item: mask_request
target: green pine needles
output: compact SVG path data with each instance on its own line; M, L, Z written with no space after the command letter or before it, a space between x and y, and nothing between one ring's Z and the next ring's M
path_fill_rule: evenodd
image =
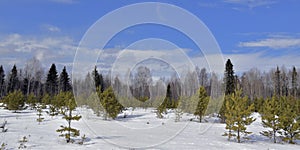
M67 121L67 125L65 126L61 125L60 127L61 127L60 129L56 130L56 132L60 132L62 134L59 136L64 137L65 137L67 143L72 142L74 141L70 138L80 136L80 131L76 129L71 126L72 121L79 121L81 118L81 116L77 115L73 115L72 112L76 109L76 105L75 100L71 92L61 92L61 94L64 94L66 99L65 100L66 111L64 111L63 116L64 114L63 119L65 119Z
M40 121L41 122L45 119L41 116L43 116L42 113L43 112L42 108L40 104L38 104L37 107L37 113L38 119L37 117L37 121L40 125Z
M261 134L270 138L272 138L274 143L277 143L278 141L277 139L280 134L280 136L282 140L283 141L293 144L295 139L300 139L300 121L299 114L297 114L297 101L295 98L291 97L286 97L286 96L279 98L277 96L273 96L272 99L268 99L264 104L264 108L262 114L262 123L264 127L269 128L272 130L262 131Z
M119 113L121 113L124 108L118 101L116 97L112 88L113 87L109 87L109 88L105 90L102 94L100 101L101 104L105 110L104 117L104 118L106 121L108 117L112 117L110 118L115 119Z
M199 89L197 94L198 102L196 110L194 114L194 115L199 117L199 122L202 122L202 119L205 114L205 112L206 112L209 101L209 97L207 95L206 91L204 87L200 87L200 89Z
M242 97L241 92L242 94L241 90L236 90L235 93L231 94L232 95L225 98L227 98L226 103L226 110L225 114L226 120L226 129L229 131L224 134L224 136L228 136L229 141L232 137L236 137L238 143L242 142L241 141L241 136L244 135L246 136L252 133L247 131L247 125L249 125L256 120L252 117L250 117L250 116L254 109L254 103L249 106L247 104L248 98L246 97Z
M270 130L264 131L261 132L261 134L268 137L273 138L273 142L276 143L276 135L277 133L280 129L279 123L280 107L279 101L276 96L274 96L270 99L267 99L264 103L263 108L264 108L262 112L262 125L267 128L270 128Z

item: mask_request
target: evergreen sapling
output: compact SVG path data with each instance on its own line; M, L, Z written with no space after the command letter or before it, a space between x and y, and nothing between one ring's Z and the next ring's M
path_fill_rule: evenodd
M65 93L69 95L70 95L68 100L67 101L67 111L62 115L64 115L63 118L64 119L68 122L67 126L63 126L63 125L60 126L61 128L57 130L56 131L56 132L60 132L62 134L59 136L64 137L65 137L67 143L72 142L74 141L70 138L72 137L76 137L80 135L80 131L76 129L71 126L72 121L77 121L81 119L81 116L77 115L73 115L72 112L76 109L76 105L75 101L70 92Z

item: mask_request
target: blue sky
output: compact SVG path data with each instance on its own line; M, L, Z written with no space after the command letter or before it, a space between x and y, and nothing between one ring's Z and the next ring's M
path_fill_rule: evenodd
M235 66L237 71L246 71L253 67L258 67L265 71L278 65L284 65L289 68L293 65L300 68L299 55L300 57L300 1L296 0L193 0L181 1L161 0L157 2L169 3L183 8L195 15L204 22L213 34L218 42L225 59L231 58ZM148 2L150 1L124 0L105 1L99 0L10 0L0 0L0 64L4 65L6 69L10 69L14 63L21 67L26 60L34 56L41 60L45 68L49 67L51 62L55 62L60 68L65 65L70 69L73 61L76 49L81 39L90 26L103 16L108 13L120 7L139 2ZM198 56L197 51L199 48L187 37L176 31L166 27L150 25L141 25L126 29L114 37L105 48L114 49L125 48L137 40L149 37L152 38L160 38L175 43L178 47L189 50L189 55L192 59Z

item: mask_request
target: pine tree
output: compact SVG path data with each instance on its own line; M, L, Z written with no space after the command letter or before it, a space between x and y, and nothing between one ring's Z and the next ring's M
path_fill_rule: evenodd
M167 104L167 100L165 98L162 103L157 107L156 114L158 118L162 118L165 117L161 114L166 113Z
M181 107L181 105L179 101L178 106L175 110L175 122L179 122L182 117L183 113L183 109L179 107Z
M36 105L36 104L38 101L34 94L32 93L30 93L27 97L26 102L30 105L32 109L35 109Z
M263 108L264 101L263 97L257 98L256 96L254 99L254 104L255 110L253 111L257 112L261 112L262 110L262 106Z
M251 134L251 132L246 131L247 127L246 126L251 124L251 123L256 120L252 118L254 117L250 117L250 116L254 109L254 105L253 104L249 106L247 104L248 98L246 97L242 97L241 94L241 90L237 90L232 94L226 103L226 110L225 115L227 119L226 120L226 127L229 131L229 133L224 134L229 136L229 140L231 136L236 136L239 144L241 141L241 134ZM233 132L233 131L237 133L233 133Z
M7 108L10 110L14 110L15 113L18 110L22 109L23 105L24 107L25 98L22 92L18 90L19 91L15 91L10 93L6 96L4 97L4 101L7 105Z
M265 131L264 130L261 134L268 137L273 138L273 142L276 143L276 135L279 130L280 130L278 116L279 118L281 108L280 106L279 99L275 96L274 96L270 99L266 100L263 106L261 117L262 115L262 124L264 127L271 128L271 130Z
M168 104L170 106L172 96L171 96L172 94L170 88L170 83L169 85L168 83L166 96L163 101L157 108L156 114L158 118L163 118L163 114L162 116L163 113L167 113Z
M37 117L37 121L40 125L40 121L41 122L45 119L41 116L43 116L42 113L43 112L42 108L40 104L38 104L37 106L37 110L38 114L37 112L38 119Z
M5 74L2 64L0 67L0 100L5 94Z
M300 100L298 99L297 98L295 106L296 108L295 107L297 115L300 116Z
M6 149L7 144L3 142L0 146L0 150L6 150L7 148Z
M208 98L205 88L203 86L199 88L197 96L198 96L198 102L196 110L194 114L194 115L199 116L199 122L202 122L202 118L205 114L209 100L209 96Z
M44 95L42 99L42 103L46 105L52 104L51 103L51 98L49 94L47 93L45 94Z
M14 65L12 69L10 74L9 79L7 90L8 94L10 92L16 91L14 90L18 90L19 82L18 73L16 65Z
M66 92L62 93L65 94L65 98L64 100L66 107L67 110L66 111L63 115L64 115L63 120L64 118L67 122L68 123L67 126L60 125L61 129L56 130L56 132L59 132L63 134L59 135L62 137L65 137L67 143L72 142L72 141L71 137L75 137L80 136L80 132L79 130L72 127L71 125L72 121L77 121L81 119L81 116L77 115L73 115L72 113L76 108L76 103L74 98L71 92ZM64 131L66 133L63 133Z
M55 64L52 64L49 70L46 81L46 86L45 88L47 93L52 96L56 95L58 92L58 77L56 68Z
M63 114L64 114L66 110L66 105L69 103L66 103L66 99L67 101L68 99L73 96L69 96L73 94L70 92L62 92L58 93L58 94L54 96L53 100L51 101L51 105L56 108L54 109L57 110L58 113Z
M52 117L58 115L58 111L56 107L52 105L50 105L49 108L49 112L46 112Z
M105 110L105 112L104 116L105 120L109 117L112 117L110 118L115 119L119 113L121 113L124 108L123 107L118 101L114 94L112 87L108 87L103 93L101 97L100 101L102 105Z
M102 94L99 87L98 89L97 87L96 92L91 93L87 100L87 105L92 109L95 114L99 117L104 110L101 104Z
M298 117L297 119L297 113L296 115L295 107L291 106L287 103L287 97L282 97L281 101L282 100L284 104L284 109L281 109L282 113L280 115L278 119L279 123L279 127L284 131L280 131L279 133L284 136L283 139L283 141L287 141L292 144L294 144L294 140L296 139L300 139L300 121Z
M70 79L68 74L66 70L66 67L64 67L59 77L59 91L65 92L70 91L71 91L72 88L70 83Z
M231 138L237 135L233 133L233 130L235 122L235 112L236 106L233 105L233 101L231 100L231 96L228 95L224 98L226 99L225 102L226 102L225 105L226 110L223 110L227 112L226 113L224 111L224 117L226 117L226 125L225 129L229 130L228 131L228 133L224 132L226 133L222 136L228 136L228 140L231 140Z

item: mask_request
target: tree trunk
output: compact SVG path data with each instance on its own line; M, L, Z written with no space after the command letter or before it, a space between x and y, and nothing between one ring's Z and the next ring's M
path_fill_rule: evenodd
M291 132L290 137L289 143L291 144L294 144L293 139L294 136Z
M240 143L240 130L238 128L237 132L238 136L237 134L238 143Z
M69 110L69 117L70 117L68 121L68 126L69 124L68 129L68 135L69 135L67 139L67 143L71 142L70 141L71 132L70 134L71 128L71 118L72 112L70 108Z
M27 92L27 97L29 95L30 89L30 79L28 79Z
M229 136L228 140L230 140L232 135L231 134L232 130L231 132L231 129L229 129L229 134L228 138Z
M275 144L276 142L276 136L275 138L276 134L276 130L274 128L273 131L273 139Z

